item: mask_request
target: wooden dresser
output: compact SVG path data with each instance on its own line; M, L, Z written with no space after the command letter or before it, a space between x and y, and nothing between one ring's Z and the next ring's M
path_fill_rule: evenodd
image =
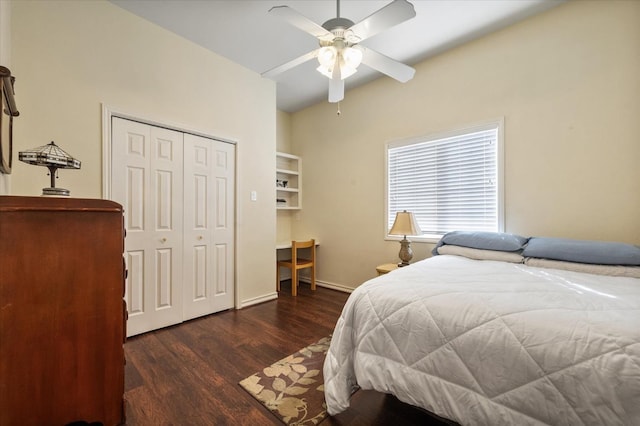
M122 206L108 200L37 197L0 196L0 425L65 425L75 421L100 422L106 426L124 423L124 366L125 312L123 299L125 270L123 261L124 235Z

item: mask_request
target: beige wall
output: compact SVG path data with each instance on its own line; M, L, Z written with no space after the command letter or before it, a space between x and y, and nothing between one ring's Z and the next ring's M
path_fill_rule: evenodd
M276 150L280 152L291 153L292 148L291 131L291 114L283 111L278 110L276 117Z
M293 223L294 234L311 233L320 239L318 280L337 287L355 287L375 274L375 265L396 260L399 243L384 240L385 142L441 132L500 117L505 117L505 230L512 233L640 243L640 2L620 1L578 1L565 4L543 14L430 59L418 65L415 79L404 85L385 77L348 93L341 106L342 115L337 118L335 105L322 103L292 115L293 150L304 159L304 205L300 221ZM427 257L433 245L414 243L415 260Z
M21 114L16 121L15 152L45 144L53 140L69 153L82 161L82 170L60 170L60 186L71 190L73 197L102 197L102 138L101 105L105 104L114 110L226 139L237 141L237 272L238 299L242 305L274 296L273 275L275 260L275 214L273 205L276 134L275 83L260 76L105 1L12 1L12 70L16 77L16 98ZM45 169L16 162L12 180L12 193L18 195L39 195L48 182ZM251 203L249 193L257 190L258 200Z
M276 149L278 152L282 152L294 154L292 151L291 130L291 114L279 110L277 111L276 132ZM278 243L291 241L292 237L292 222L296 216L296 212L291 210L277 210L277 214L276 239Z

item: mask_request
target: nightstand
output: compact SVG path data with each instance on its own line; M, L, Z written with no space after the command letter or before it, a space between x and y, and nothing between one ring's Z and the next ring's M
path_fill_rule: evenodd
M398 269L398 265L395 263L388 263L380 265L379 265L375 268L379 276L390 272L396 269Z

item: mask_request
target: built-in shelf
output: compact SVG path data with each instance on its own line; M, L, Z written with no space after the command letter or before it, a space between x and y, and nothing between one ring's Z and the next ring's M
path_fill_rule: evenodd
M277 152L276 155L276 207L280 210L296 210L301 209L302 205L301 182L302 184L301 158L292 154Z

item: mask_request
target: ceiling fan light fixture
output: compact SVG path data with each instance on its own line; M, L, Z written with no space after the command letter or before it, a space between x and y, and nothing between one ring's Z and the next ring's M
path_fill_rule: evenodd
M340 53L341 59L340 63L341 77L343 80L349 77L357 72L357 67L361 64L362 60L363 54L361 50L354 47L345 47Z
M332 78L333 72L333 66L330 68L323 66L325 65L320 65L315 69L323 75L330 79Z
M337 49L333 46L325 46L319 49L318 56L318 61L322 67L328 69L332 68L335 63L337 55Z
M341 79L343 80L351 76L357 72L357 69L343 63L340 67L341 75Z
M333 77L333 70L337 63L340 68L340 78L343 80L356 73L357 67L361 64L363 55L361 50L354 47L346 47L338 50L335 46L325 46L320 49L318 53L318 61L321 65L315 69L319 72L331 80Z
M338 58L339 54L337 50L334 46L325 46L319 49L317 58L320 65L315 69L319 72L331 80L333 74L333 70Z
M361 64L363 58L363 54L361 50L355 47L347 47L342 51L342 55L344 62L345 66L355 69Z

